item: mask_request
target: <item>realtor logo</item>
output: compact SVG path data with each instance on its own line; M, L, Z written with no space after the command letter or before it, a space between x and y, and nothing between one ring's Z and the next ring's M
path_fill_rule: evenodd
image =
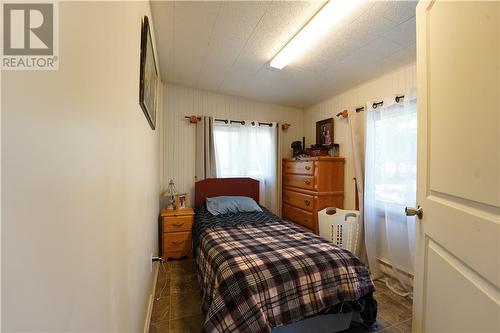
M2 69L23 70L44 69L46 70L57 69L58 61L57 52L57 12L56 3L45 2L32 3L20 2L3 3L3 48Z

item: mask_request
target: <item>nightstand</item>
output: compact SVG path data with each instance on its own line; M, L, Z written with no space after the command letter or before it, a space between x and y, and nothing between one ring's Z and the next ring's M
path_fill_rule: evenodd
M162 221L161 225L162 253L162 259L166 260L169 258L179 258L192 255L192 237L191 233L194 216L194 210L191 208L185 208L187 209L173 210L162 209L161 216Z

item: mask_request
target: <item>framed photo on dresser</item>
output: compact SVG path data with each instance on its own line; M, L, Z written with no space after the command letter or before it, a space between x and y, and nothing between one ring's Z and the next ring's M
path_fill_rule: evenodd
M333 147L334 137L334 119L332 118L328 118L330 119L327 119L316 122L316 144L318 144L326 147L331 148Z
M182 193L184 194L177 194L176 197L176 209L184 209L188 208L188 194L186 193Z

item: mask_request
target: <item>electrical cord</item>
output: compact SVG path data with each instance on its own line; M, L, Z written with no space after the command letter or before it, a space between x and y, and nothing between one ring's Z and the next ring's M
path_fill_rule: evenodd
M165 277L165 280L162 288L159 295L156 299L157 301L160 300L166 287L168 283L168 279L169 278ZM165 275L166 277L167 273L167 272L164 266L163 260L161 260L160 263L160 267Z

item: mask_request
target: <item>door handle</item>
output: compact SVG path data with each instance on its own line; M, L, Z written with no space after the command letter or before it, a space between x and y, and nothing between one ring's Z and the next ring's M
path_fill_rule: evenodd
M423 215L423 209L421 206L417 206L417 208L411 207L406 207L405 210L406 216L416 216L420 219L422 219Z

